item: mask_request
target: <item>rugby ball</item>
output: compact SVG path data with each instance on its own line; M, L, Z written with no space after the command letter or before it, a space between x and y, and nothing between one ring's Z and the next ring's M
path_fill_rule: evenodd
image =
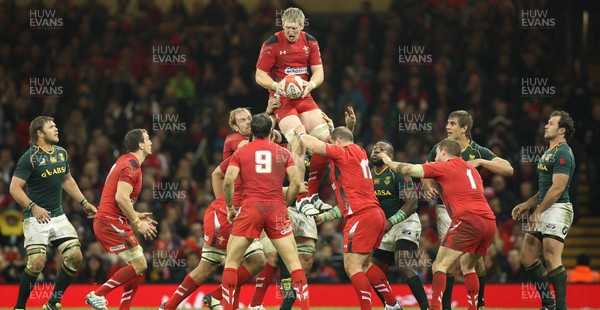
M291 74L292 75L287 75L284 79L284 88L286 93L286 97L290 98L291 99L296 99L301 97L303 92L302 80L300 76L295 75Z

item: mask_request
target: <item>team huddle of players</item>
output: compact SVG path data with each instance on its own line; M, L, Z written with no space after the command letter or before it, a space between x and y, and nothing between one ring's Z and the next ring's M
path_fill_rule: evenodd
M416 210L418 203L412 178L421 178L427 199L441 198L437 223L441 241L438 254L433 265L433 293L429 301L419 277L410 263L398 264L400 272L422 309L449 309L454 275L458 269L464 275L469 309L484 308L485 269L481 257L486 255L496 231L495 218L483 194L483 183L478 169L487 169L499 175L513 175L511 164L471 140L472 117L465 111L454 111L449 115L447 126L448 137L433 147L427 164L414 164L393 162L394 146L386 141L376 142L369 157L363 148L354 143L353 128L356 121L352 108L346 112L346 126L335 127L321 111L309 93L323 82L324 77L318 42L303 30L304 16L300 9L290 7L282 15L283 29L264 42L257 62L256 81L270 92L267 112L252 116L248 109L238 108L230 112L229 124L234 133L227 137L223 151L223 162L211 173L215 198L204 214L204 242L201 261L159 309L174 309L212 275L220 265L224 265L221 286L204 297L205 304L212 309L239 309L239 288L256 276L256 291L248 309L262 309L262 300L276 268L278 259L282 261L282 289L287 292L281 309L290 309L295 301L304 309L310 309L309 292L306 276L312 265L319 223L344 217L343 257L345 270L355 290L361 309L372 309L371 287L385 305L385 309L402 309L386 278L385 272L399 260L413 260L420 242L421 226ZM551 115L543 135L550 145L537 167L540 174L539 193L513 210L514 219L529 214L530 231L525 240L521 260L539 291L544 309L566 309L566 279L561 260L562 246L574 216L567 192L574 167L573 155L565 140L573 133L573 122L567 113L558 111ZM94 219L94 234L107 252L116 254L127 263L105 283L86 296L86 302L97 310L107 310L106 295L119 286L125 286L119 309L129 309L147 264L133 229L148 240L157 236L156 221L147 213L135 212L134 205L142 186L141 164L152 151L152 144L145 129L133 129L123 140L128 153L119 158L109 172L98 209L87 202L77 187L69 182L69 192ZM55 128L51 119L32 123L30 130L35 151L28 151L20 160L11 184L11 193L30 215L25 221L25 234L40 234L36 240L26 239L28 265L23 277L16 309L23 309L29 293L24 287L43 267L42 255L48 242L56 242L67 259L63 267L65 280L57 289L65 289L82 259L75 233L59 237L49 225L71 225L50 218L64 216L57 210L38 207L43 199L21 189L37 171L62 162L64 175L69 175L65 149L53 149L59 138L49 139ZM302 77L303 95L296 99L286 98L282 80L290 73ZM334 208L319 199L319 185L326 170L338 204ZM61 309L58 293L43 309ZM554 283L555 299L549 294L548 281ZM546 262L545 268L537 259L542 253ZM305 162L306 152L311 155L309 166ZM45 157L35 156L41 148Z

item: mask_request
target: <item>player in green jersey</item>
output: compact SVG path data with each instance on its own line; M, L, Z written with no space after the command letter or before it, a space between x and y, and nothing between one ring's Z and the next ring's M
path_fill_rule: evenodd
M544 138L549 142L549 148L539 160L537 166L539 191L527 201L516 206L512 212L513 219L518 219L532 212L528 219L528 230L523 243L520 260L527 273L535 284L542 301L542 309L566 309L566 272L561 259L564 246L564 242L573 220L573 208L568 195L570 183L575 167L574 157L571 148L567 145L567 140L574 132L574 123L568 113L563 111L553 111L544 129ZM553 283L556 301L552 296L548 287L549 280ZM537 259L543 253L545 266Z
M67 153L65 149L56 145L59 141L58 130L52 118L45 116L39 116L32 121L29 128L30 138L30 147L18 160L10 185L10 193L18 204L24 207L23 218L24 246L27 253L27 265L21 276L18 296L15 309L25 309L26 304L38 276L44 267L46 260L46 249L49 243L62 254L63 264L57 275L54 289L48 302L43 306L44 310L62 309L60 302L66 289L71 281L82 261L82 255L77 233L65 215L61 205L63 188L74 200L79 201L89 218L94 217L97 211L95 206L87 201L70 173Z
M422 281L413 268L418 265L418 250L421 232L421 224L417 213L416 213L418 197L414 188L412 178L398 173L385 165L381 159L380 154L384 153L393 158L394 147L387 141L378 141L373 147L370 159L374 167L371 170L376 196L379 201L387 219L386 224L386 232L379 247L373 252L372 262L377 265L385 272L396 262L395 253L397 252L399 272L411 290L422 310L428 309L429 305Z
M459 142L461 146L461 158L480 170L484 168L496 174L504 176L511 176L514 170L508 161L499 157L486 147L481 146L472 140L471 135L471 131L473 124L473 120L470 114L463 110L452 111L448 117L446 128L448 137ZM437 219L436 223L440 239L445 235L450 225L451 220L443 204L438 204L435 210L437 214ZM453 270L460 270L459 264L455 264L455 267L450 268L447 273L447 282L446 289L443 296L442 306L444 310L451 309L451 300L454 281L454 274L450 273ZM477 262L476 269L480 284L480 288L478 296L478 308L483 310L484 304L484 294L486 278L486 269L482 258ZM426 196L428 199L432 200L436 198L438 193L436 183L430 179L422 179ZM427 162L435 162L437 143L430 153Z

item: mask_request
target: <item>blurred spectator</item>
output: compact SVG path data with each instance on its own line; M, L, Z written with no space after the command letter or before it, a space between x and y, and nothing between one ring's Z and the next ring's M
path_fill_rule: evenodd
M106 282L107 278L107 267L104 262L99 255L92 255L87 257L77 277L80 283L84 283L93 284L97 284Z
M523 283L527 281L527 277L525 273L524 269L520 261L520 251L517 249L513 249L508 252L507 259L507 265L504 271L506 275L505 283Z
M572 269L567 270L567 281L570 283L596 283L600 281L600 273L597 271L593 271L590 266L590 258L587 254L583 253L577 256L577 262L576 266Z

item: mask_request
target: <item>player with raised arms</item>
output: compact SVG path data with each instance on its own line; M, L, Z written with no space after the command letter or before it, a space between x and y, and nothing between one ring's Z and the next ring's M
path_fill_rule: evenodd
M305 19L304 13L300 9L292 7L285 10L281 17L283 30L275 33L263 43L256 66L255 81L261 86L269 90L269 97L279 97L280 106L273 111L276 121L289 144L301 176L304 176L305 170L304 160L305 150L294 130L299 126L304 125L309 134L322 141L328 141L330 130L310 92L323 83L324 73L318 41L311 35L303 31ZM319 184L328 161L318 154L313 154L310 163L310 174L308 182L308 196L300 201L299 211L310 216L317 215L322 207L331 208L319 199L318 194ZM301 97L296 99L287 98L285 88L285 77L291 74L296 75L302 79L303 92ZM311 74L309 79L309 68Z
M304 145L314 154L318 154L331 160L330 176L339 206L332 210L339 210L337 215L343 215L346 220L344 228L344 252L343 256L345 270L353 285L362 309L371 309L371 286L372 284L385 299L385 309L403 309L395 297L383 271L371 262L371 254L380 244L385 232L386 218L377 200L371 175L368 165L369 161L365 150L354 143L352 131L345 127L337 127L331 133L331 143L325 143L304 132L304 126L296 127L296 132Z

